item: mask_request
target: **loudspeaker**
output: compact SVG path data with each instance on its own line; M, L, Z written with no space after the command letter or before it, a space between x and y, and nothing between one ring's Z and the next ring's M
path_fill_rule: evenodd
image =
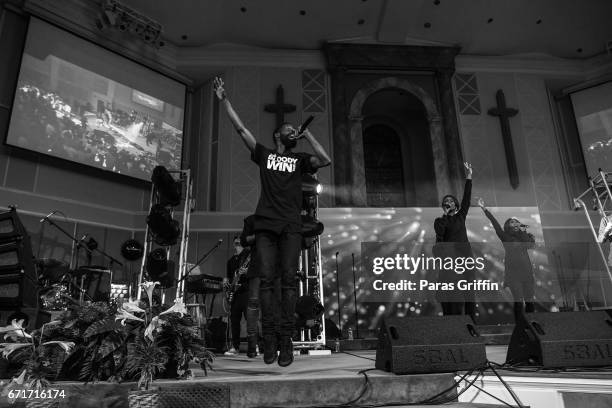
M37 295L38 283L36 277L36 272L29 239L28 238L2 244L0 244L0 309L9 309L18 308L23 305L27 306L36 307L38 303Z
M592 311L588 312L532 313L525 313L516 323L507 353L506 364L529 364L541 366L545 368L610 366L612 362L612 318L604 311Z
M384 318L379 330L378 345L375 368L399 374L408 374L450 372L465 370L469 370L483 366L486 362L485 342L479 335L470 316L459 315L455 316L402 318Z
M4 242L20 240L27 236L27 232L24 227L19 218L15 207L11 206L9 210L4 212L0 213L0 242Z

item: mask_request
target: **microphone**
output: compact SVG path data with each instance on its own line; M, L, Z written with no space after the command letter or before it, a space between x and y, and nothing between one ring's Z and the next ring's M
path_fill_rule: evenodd
M42 223L46 221L46 220L57 212L57 210L55 210L53 211L44 217L39 220L40 223Z
M298 136L302 134L308 127L310 123L314 120L314 116L312 115L310 115L306 120L299 128L297 134Z
M335 254L336 258L338 258L339 252L338 250Z

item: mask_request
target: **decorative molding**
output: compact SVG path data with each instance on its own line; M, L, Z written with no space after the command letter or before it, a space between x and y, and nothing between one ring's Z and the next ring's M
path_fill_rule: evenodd
M231 44L226 44L207 47L177 48L176 61L177 68L201 67L252 66L282 68L325 69L326 65L322 52L318 50L311 51L307 50L279 50L240 46Z
M464 55L458 55L455 60L455 67L457 72L489 72L510 73L535 74L547 76L576 77L583 77L587 76L588 72L599 68L590 67L595 63L594 59L584 60L573 60L540 55L487 56Z
M454 71L455 65L454 60L460 49L456 47L399 46L326 43L323 48L330 69L345 67L352 68L369 68L390 70L395 69L409 69L428 71Z
M473 73L457 73L454 75L455 95L456 95L458 111L460 115L480 115L481 111L480 100L476 75Z

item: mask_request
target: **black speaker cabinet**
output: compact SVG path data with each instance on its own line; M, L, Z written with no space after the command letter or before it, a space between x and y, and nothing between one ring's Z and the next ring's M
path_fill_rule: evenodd
M30 246L29 239L23 239L17 241L0 244L0 309L12 309L24 306L37 307L37 280L35 267Z
M403 318L384 318L379 330L378 345L375 368L399 374L408 374L450 372L473 369L483 366L486 362L485 342L478 334L474 324L469 316L456 316Z
M0 212L0 243L12 241L20 240L27 236L27 232L24 227L19 218L15 207L10 207L10 211Z
M510 364L530 364L548 368L612 366L612 317L604 311L591 311L589 312L531 313L524 314L516 324L507 353L506 362Z

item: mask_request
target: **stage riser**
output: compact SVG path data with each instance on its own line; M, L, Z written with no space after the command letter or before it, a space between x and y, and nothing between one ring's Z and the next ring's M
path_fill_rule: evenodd
M230 407L235 408L246 408L268 406L297 407L329 406L339 405L355 399L360 393L365 382L362 375L335 377L319 377L314 373L308 377L287 379L284 375L279 375L278 379L267 376L263 378L256 376L233 378L229 381L217 379L198 379L186 381L155 381L151 388L195 390L199 387L229 387ZM434 395L453 384L453 374L437 374L413 376L392 376L369 373L370 379L369 389L360 401L362 405L408 404ZM135 389L136 383L111 384L107 383L96 383L93 387L108 396L119 396L127 408L127 392ZM85 395L92 385L86 386L79 383L54 383L53 388L65 390L66 396ZM60 400L60 407L73 407L77 400L73 399Z
M612 407L612 379L574 378L559 378L549 374L528 377L510 376L501 371L503 378L516 394L522 403L533 408L607 408ZM507 402L512 403L512 399L504 387L496 377L487 375L482 381L478 379L478 385L488 392ZM459 401L483 403L497 403L494 399L475 388L471 388L459 397Z
M276 381L251 379L240 382L235 381L230 384L231 408L246 408L266 406L303 407L323 406L327 405L334 406L344 404L358 397L365 382L364 377L355 373L355 377L345 377L317 378L315 373L309 378ZM413 376L379 376L379 374L369 373L370 385L363 398L359 400L359 405L377 405L406 404L422 400L438 393L443 389L450 387L453 383L453 374L436 374Z

